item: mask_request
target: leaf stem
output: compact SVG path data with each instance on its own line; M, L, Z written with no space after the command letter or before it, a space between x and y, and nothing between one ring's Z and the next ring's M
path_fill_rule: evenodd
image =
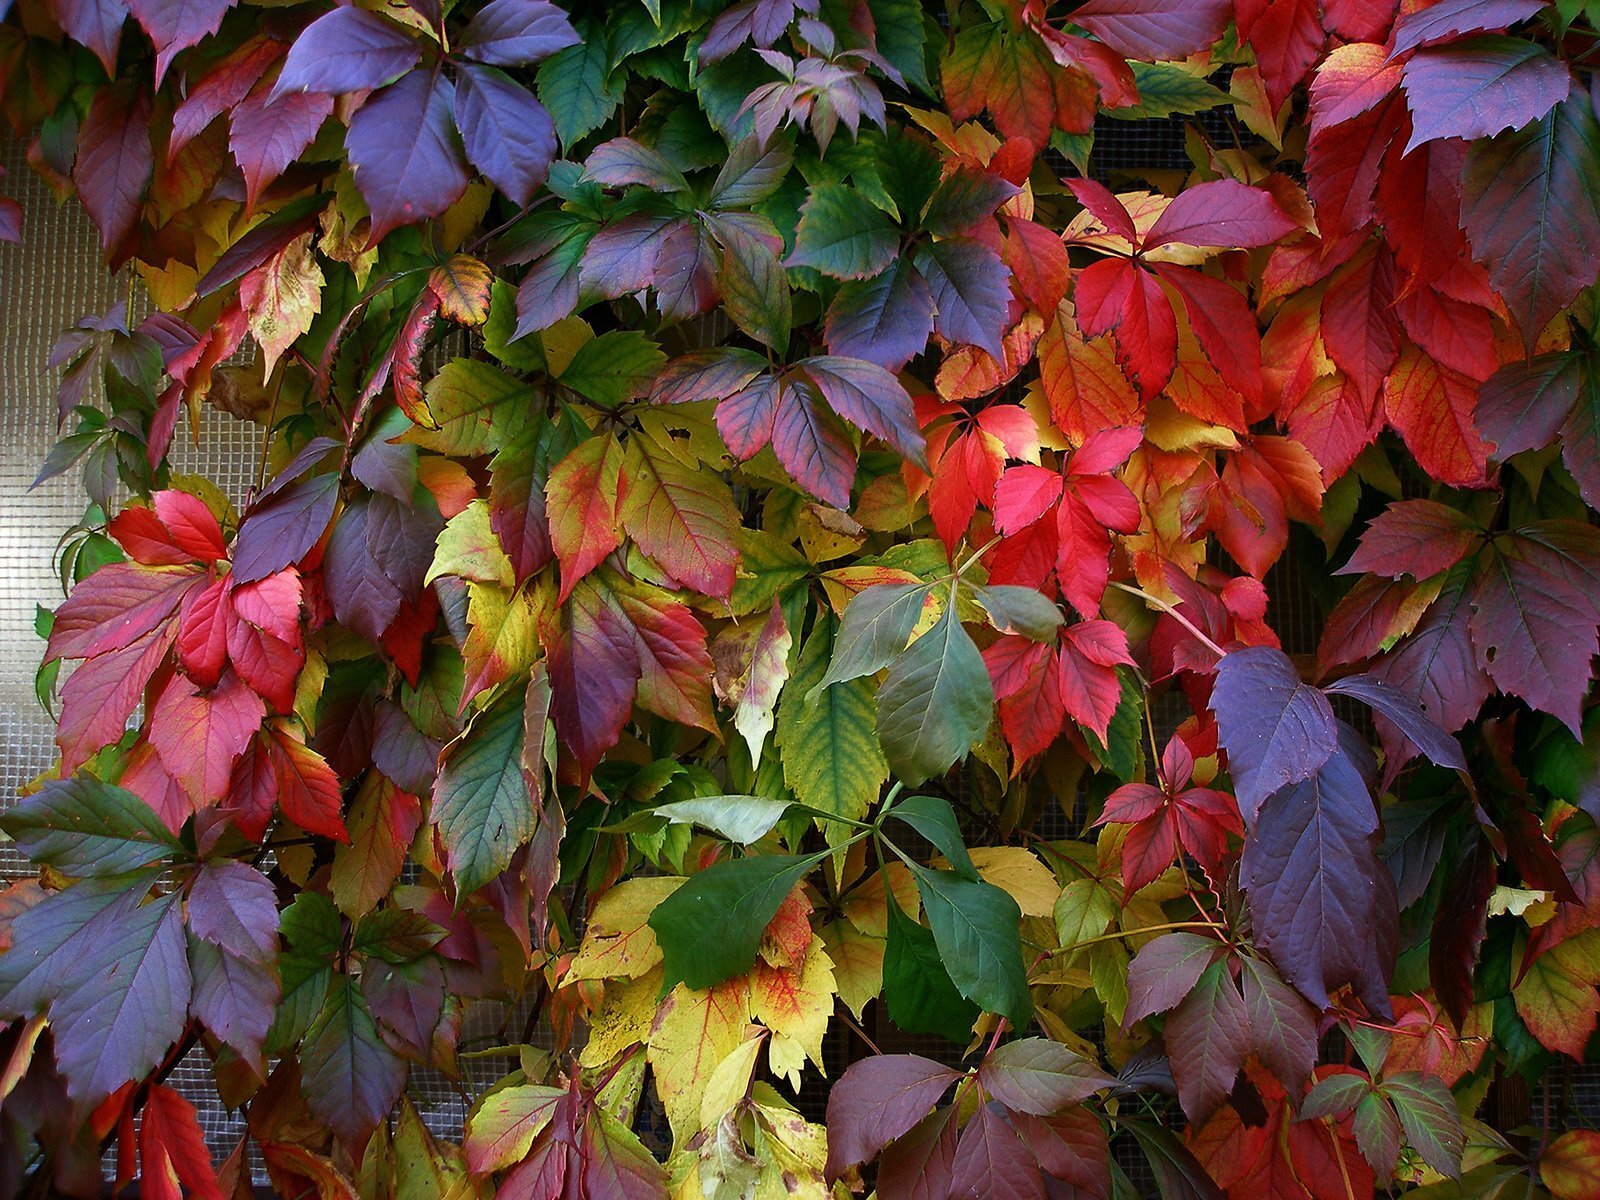
M1109 586L1141 599L1153 607L1169 615L1203 644L1220 658L1226 656L1226 651L1178 611L1177 607L1138 587L1118 581L1110 581Z

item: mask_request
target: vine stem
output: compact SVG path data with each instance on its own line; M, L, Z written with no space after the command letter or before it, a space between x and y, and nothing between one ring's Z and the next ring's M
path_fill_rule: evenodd
M843 1022L874 1054L882 1056L883 1052L876 1043L854 1019L846 1012L841 1011L839 1015Z
M1146 933L1176 930L1197 929L1226 929L1226 925L1211 921L1185 921L1165 923L1109 933L1086 939L1046 952L1050 956L1069 953L1086 946L1135 936Z
M1153 607L1169 615L1203 644L1220 658L1226 656L1227 652L1218 644L1178 611L1177 607L1138 587L1118 581L1110 581L1109 586L1141 599Z

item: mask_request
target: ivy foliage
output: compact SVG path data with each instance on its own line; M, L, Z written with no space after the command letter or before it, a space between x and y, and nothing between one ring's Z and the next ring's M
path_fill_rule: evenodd
M1592 683L1600 635L1600 156L1593 0L966 0L627 0L563 7L548 0L0 0L0 106L46 182L83 206L136 301L83 317L56 345L62 437L39 475L80 474L88 508L62 550L66 601L38 619L60 760L0 821L40 875L0 892L0 1177L7 1187L99 1194L103 1150L147 1197L235 1195L258 1161L281 1195L721 1200L1126 1197L1133 1154L1167 1197L1596 1196L1600 1143L1561 1099L1538 1140L1498 1127L1498 1094L1590 1053L1600 1007L1600 723ZM256 485L240 498L170 467L176 437L201 437L225 415L260 430ZM219 1165L170 1072L199 1055L247 1132ZM1105 169L1101 145L1123 120L1182 132L1183 168ZM1319 640L1284 648L1271 599L1290 570L1324 608ZM471 1109L454 1137L424 1123L412 1084L424 1069L455 1080ZM0 240L20 238L24 213L0 200ZM648 1102L664 1110L668 1136L640 1140Z

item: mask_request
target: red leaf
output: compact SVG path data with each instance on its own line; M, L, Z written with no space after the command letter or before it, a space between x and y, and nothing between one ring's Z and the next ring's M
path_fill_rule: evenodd
M1392 60L1386 47L1372 42L1358 42L1334 48L1319 67L1310 89L1310 112L1313 135L1323 135L1332 127L1353 119L1370 111L1393 92L1401 83L1401 66Z
M1402 84L1412 116L1413 130L1405 150L1437 138L1483 139L1508 128L1519 128L1542 117L1566 98L1572 80L1568 67L1532 42L1501 36L1484 36L1444 47L1419 50L1404 67Z
M1020 464L1007 469L995 485L993 510L996 528L1001 534L1010 535L1041 518L1062 495L1063 479L1059 473L1031 464Z
M1155 278L1125 259L1109 258L1098 261L1077 275L1074 294L1080 328L1090 337L1113 331L1120 361L1127 365L1142 394L1149 398L1159 392L1171 377L1177 356L1177 326L1171 307Z
M1138 246L1141 240L1131 215L1123 204L1104 185L1087 178L1066 179L1066 185L1081 205L1108 231L1124 239L1133 246Z
M202 585L205 576L191 569L151 569L128 563L109 563L76 584L67 600L57 610L48 643L47 660L59 658L85 658L125 647L161 625L174 613L191 590Z
M60 709L55 740L62 754L61 769L63 776L72 773L100 748L120 738L144 696L145 689L165 660L177 629L169 622L125 647L83 662L60 687Z
M215 64L199 79L191 82L187 94L174 110L167 151L167 162L173 163L185 146L202 132L218 117L233 110L251 91L270 65L280 57L286 48L283 43L258 35L244 42Z
M1236 0L1235 11L1240 41L1254 49L1272 111L1278 111L1317 60L1326 40L1318 0Z
M1418 499L1394 502L1369 523L1354 554L1338 574L1375 573L1394 579L1409 575L1421 581L1453 566L1467 555L1482 532L1466 514L1439 502Z
M226 796L233 765L260 726L265 713L263 702L234 672L225 673L216 687L205 693L181 677L173 677L160 696L149 719L149 737L167 770L180 781L196 809L212 806Z
M1080 622L1063 630L1058 658L1062 702L1067 715L1105 742L1110 722L1121 700L1121 681L1116 669L1117 664L1133 664L1122 629L1110 621L1095 619Z
M1306 164L1308 192L1315 204L1322 237L1329 243L1357 232L1375 216L1374 195L1385 153L1397 135L1405 118L1403 100L1393 94L1357 117L1339 125L1315 130L1308 144Z
M848 508L856 467L855 451L845 430L810 383L790 375L769 386L777 394L773 413L772 448L780 463L806 490L837 509ZM765 396L760 381L740 395Z
M545 491L552 546L561 566L561 599L565 600L576 584L620 545L617 506L623 453L615 438L607 432L581 442L553 468Z
M1255 317L1243 293L1235 287L1197 271L1157 263L1155 268L1160 278L1180 294L1190 327L1224 383L1243 397L1246 406L1255 408L1262 400L1261 341Z
M1484 486L1488 447L1473 423L1478 385L1468 377L1439 364L1418 349L1408 346L1395 366L1384 390L1384 405L1388 418L1425 471L1438 481L1457 486Z
M1363 398L1360 387L1346 375L1335 373L1317 379L1299 402L1281 414L1293 438L1304 445L1321 466L1325 482L1330 483L1345 473L1364 449L1374 441L1383 424L1376 397Z
M97 91L81 126L72 174L81 201L99 231L105 253L115 260L118 249L133 231L143 205L145 192L153 173L154 161L150 135L150 100L142 89L128 80Z
M1360 389L1363 400L1372 400L1399 356L1399 326L1394 314L1394 279L1393 258L1380 246L1340 269L1324 295L1322 309L1322 336L1330 357Z
M282 726L274 726L262 735L261 743L271 763L276 787L277 805L283 816L308 833L326 837L342 843L349 841L342 814L342 800L338 779L325 759L315 751L292 736Z
M642 671L633 627L606 587L592 577L575 587L564 606L565 628L563 635L545 639L552 690L551 717L559 736L576 758L581 771L587 775L618 740L630 712Z
M179 661L187 675L202 687L211 687L217 683L227 662L227 630L231 620L231 607L228 601L228 582L225 578L212 581L205 588L188 594L180 612L177 644Z
M151 1088L141 1114L140 1133L141 1184L144 1194L177 1200L180 1194L174 1183L181 1183L185 1194L195 1200L224 1200L194 1107L171 1087L155 1083Z

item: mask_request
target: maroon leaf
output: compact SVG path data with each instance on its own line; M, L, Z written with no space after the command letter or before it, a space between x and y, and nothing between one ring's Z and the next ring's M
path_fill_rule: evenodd
M533 94L496 68L465 65L456 79L455 118L469 162L517 205L526 207L546 176L557 149L556 131L549 113Z
M352 5L337 7L305 27L291 48L275 88L279 94L290 90L342 93L376 89L394 81L416 64L420 56L420 46L402 27L366 9Z
M1488 839L1477 835L1445 877L1446 886L1434 916L1429 945L1429 976L1440 1001L1459 1029L1474 1002L1473 973L1484 932L1488 905L1496 884L1498 865Z
M1320 691L1302 682L1290 658L1275 648L1259 646L1233 651L1220 661L1209 707L1217 716L1219 739L1228 756L1228 767L1235 785L1241 812L1249 825L1264 800L1284 787L1313 778L1337 749L1337 727L1330 705Z
M1230 5L1224 0L1088 0L1073 11L1072 21L1086 29L1126 58L1148 60L1180 59L1211 46L1222 35L1230 16Z
M889 1142L901 1137L923 1119L961 1073L936 1062L914 1055L876 1055L851 1065L828 1092L827 1123L831 1131L828 1148L827 1176L834 1180L848 1168L871 1161Z
M630 712L641 672L633 628L607 590L589 576L577 584L565 606L567 625L566 636L547 643L550 680L553 692L550 716L560 738L573 753L585 774L592 770L606 750L615 744Z
M368 529L372 519L370 503L356 502L343 512L327 545L323 566L326 592L338 619L373 643L381 642L385 631L398 615L403 598L401 590L388 575L372 552Z
M1130 965L1128 975L1129 999L1123 1022L1128 1026L1140 1019L1174 1008L1188 995L1206 969L1220 957L1224 947L1216 940L1185 932L1176 932L1157 937L1140 949Z
M1582 376L1577 355L1552 353L1505 365L1488 378L1480 389L1475 419L1484 436L1496 444L1496 456L1502 460L1521 452L1553 444L1578 398Z
M1148 249L1175 242L1194 246L1251 248L1267 245L1293 232L1297 227L1266 191L1231 180L1217 180L1196 185L1183 191L1162 212L1145 236L1144 247Z
M1373 573L1396 579L1407 575L1422 581L1457 564L1470 552L1481 533L1470 517L1454 508L1433 500L1395 501L1369 523L1354 554L1337 574Z
M1252 1046L1256 1055L1292 1094L1299 1095L1309 1078L1317 1056L1317 1015L1301 996L1285 983L1271 967L1261 959L1241 958L1241 978L1245 1010Z
M1469 627L1471 570L1463 565L1454 570L1412 634L1372 669L1372 674L1417 700L1423 711L1444 729L1453 732L1475 716L1492 689L1490 679L1479 664Z
M250 93L270 65L284 53L284 44L258 35L240 45L189 86L188 92L174 111L167 152L168 163L173 162L184 147L218 117L230 111Z
M1116 1082L1090 1062L1057 1043L1041 1038L1024 1038L998 1047L980 1066L978 1078L985 1091L1009 1110L1040 1116L1050 1116Z
M375 242L400 225L439 216L460 198L469 181L451 116L453 93L451 84L441 76L415 71L371 98L352 118L345 143L358 186L372 214L372 237Z
M1171 1013L1166 1024L1165 1040L1184 1114L1196 1125L1202 1123L1233 1090L1234 1082L1252 1048L1246 1005L1226 961L1217 961L1208 966L1193 989Z
M1045 1200L1044 1182L1036 1159L1003 1115L1004 1110L996 1103L991 1102L983 1105L962 1130L952 1165L951 1195L965 1197L992 1197L996 1200Z
M128 15L127 5L120 0L49 0L48 7L68 36L94 53L111 79L117 76L117 61L122 29Z
M500 66L521 66L539 61L581 41L565 12L547 0L492 0L475 14L458 45L462 54L477 61Z
M247 204L253 207L266 187L305 151L334 107L333 96L317 93L295 93L275 95L262 84L233 109L230 121L230 148L245 178Z
M78 134L77 152L72 171L79 198L98 229L107 256L112 256L132 232L141 210L154 165L150 134L150 101L143 89L128 80L96 92Z
M951 1195L953 1166L960 1128L952 1107L940 1110L921 1121L885 1149L879 1163L877 1186L882 1200L944 1200Z
M758 428L768 403L773 403L771 437L774 452L782 465L807 491L838 509L848 508L856 467L855 449L841 424L809 382L791 376L765 384L760 381L718 407L718 426L727 438L730 429L721 416L725 407L739 417L752 416ZM749 443L744 434L739 440Z

